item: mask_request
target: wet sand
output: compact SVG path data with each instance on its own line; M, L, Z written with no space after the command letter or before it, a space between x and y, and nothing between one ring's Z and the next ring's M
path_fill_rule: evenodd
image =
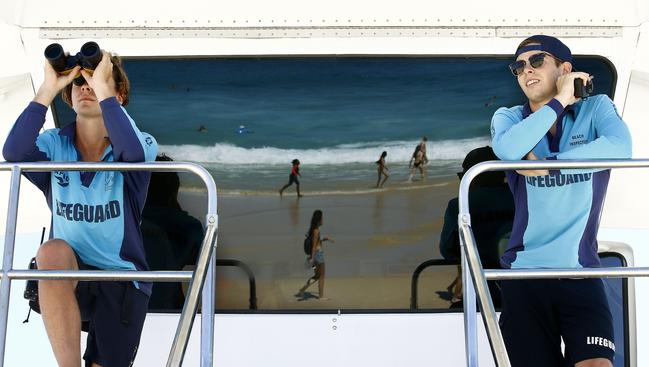
M218 258L244 261L255 273L259 309L367 309L408 308L410 303L410 286L412 273L420 262L439 257L438 243L447 201L457 195L457 180L449 178L409 184L389 181L384 190L367 189L361 193L347 194L338 193L310 195L307 187L302 187L304 196L298 200L293 189L288 189L282 198L278 195L222 195L218 197L219 233L217 252ZM317 300L317 283L302 297L294 296L312 272L306 265L302 245L314 209L323 210L322 236L335 239L335 243L326 242L324 247L326 268L325 295L330 300ZM217 297L218 309L246 309L248 302L248 282L242 271L234 268L218 268L217 273ZM419 289L419 307L447 308L450 303L439 298L435 291L443 291L453 278L456 270L452 265L422 272ZM200 219L205 211L204 197L198 193L182 192L181 205Z

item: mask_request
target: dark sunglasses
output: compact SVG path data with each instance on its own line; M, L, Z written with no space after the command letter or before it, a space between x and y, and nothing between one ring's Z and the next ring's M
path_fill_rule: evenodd
M544 63L545 57L548 56L560 61L562 61L550 54L544 53L539 53L533 55L529 57L529 61L523 60L518 60L510 64L509 67L510 70L514 76L518 76L523 73L526 65L528 61L531 67L535 69L541 67Z

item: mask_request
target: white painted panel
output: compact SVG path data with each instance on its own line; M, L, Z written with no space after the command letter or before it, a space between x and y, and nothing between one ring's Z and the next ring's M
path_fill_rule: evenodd
M292 0L261 1L257 0L225 1L198 0L194 1L145 1L113 0L110 6L102 7L101 11L88 11L87 7L69 7L45 0L22 1L13 21L25 27L81 27L85 26L114 27L281 27L308 26L469 26L518 26L525 24L540 26L559 25L638 26L647 15L641 0L622 0L614 2L599 2L548 0L526 12L524 6L505 0L486 1L474 0L441 3L432 1L406 0L397 2L385 0L377 1L364 0L360 1L334 0L315 2Z
M629 127L633 140L633 158L649 158L649 145L645 143L649 137L649 118L645 110L649 95L649 24L642 27L643 31L636 39L636 47L633 54L623 64L630 69L630 76L626 88L626 97L623 104L617 103L618 110ZM613 172L602 219L602 226L618 228L647 228L647 219L645 209L649 204L649 197L646 193L645 187L649 179L649 169L635 169L633 170L618 170Z
M215 332L214 365L226 367L255 367L259 366L300 367L307 365L317 367L342 366L372 366L381 367L434 366L455 367L466 366L464 351L463 320L461 313L432 314L357 314L339 315L333 314L258 314L240 315L234 314L216 315ZM148 317L136 363L149 366L164 365L178 319L177 315L157 314ZM480 367L494 366L482 326L480 327ZM195 331L191 338L184 364L186 366L198 366L198 339ZM195 321L194 330L198 330L200 323Z
M0 141L4 144L5 139L17 117L27 105L34 95L30 75L25 73L16 76L0 78ZM49 228L50 218L50 213L43 195L37 188L26 179L22 177L19 211L19 219L17 225L17 233L38 232L44 226ZM6 224L6 217L8 200L10 177L10 172L0 172L0 233L4 233Z

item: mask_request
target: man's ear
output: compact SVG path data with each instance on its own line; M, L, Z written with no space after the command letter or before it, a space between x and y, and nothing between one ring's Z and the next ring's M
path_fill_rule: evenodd
M569 62L563 62L562 65L562 75L568 74L572 72L573 68L572 64Z

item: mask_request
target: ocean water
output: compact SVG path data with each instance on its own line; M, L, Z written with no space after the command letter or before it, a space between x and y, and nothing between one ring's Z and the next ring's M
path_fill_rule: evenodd
M391 176L386 186L404 185L409 174L408 163L415 147L423 136L427 136L428 177L455 175L467 151L488 144L490 117L499 105L513 105L521 96L506 68L506 60L450 58L438 59L402 58L256 58L246 59L138 60L127 64L133 91L129 111L142 130L152 133L160 144L160 150L176 160L198 162L209 170L222 190L241 193L274 193L287 182L292 159L301 160L301 189L306 193L367 190L376 184L377 169L375 162L383 151L388 151L387 162ZM467 70L482 74L479 89Z
M390 177L386 186L404 185L409 176L408 162L418 141L407 141L375 142L349 144L309 149L285 149L274 147L245 148L227 143L216 143L212 146L190 145L162 145L159 150L179 160L198 162L211 172L220 188L232 193L248 194L259 193L276 193L277 189L288 181L292 160L297 157L300 161L301 190L313 194L329 193L333 191L363 192L375 185L377 177L377 166L375 162L383 150L388 152L386 163ZM459 170L461 161L466 153L475 147L487 145L489 141L484 137L434 142L428 142L427 154L429 162L426 168L427 177L443 177L452 175ZM419 185L420 173L416 172L414 186Z
M428 175L432 177L450 176L459 171L461 161L470 150L488 144L490 119L497 107L521 104L525 98L507 68L510 59L494 57L269 57L265 58L210 58L129 59L124 62L131 81L131 99L127 109L140 128L156 137L161 151L176 160L201 163L212 173L218 186L223 190L241 193L272 193L287 182L292 159L301 160L302 190L315 192L366 190L376 183L376 161L383 150L388 153L387 162L391 175L387 185L403 185L408 176L408 162L420 138L427 136ZM59 121L70 120L74 117L58 101L56 111ZM602 69L606 64L592 59L585 70ZM595 85L600 90L606 87L606 73ZM192 186L198 183L190 180L184 184Z

